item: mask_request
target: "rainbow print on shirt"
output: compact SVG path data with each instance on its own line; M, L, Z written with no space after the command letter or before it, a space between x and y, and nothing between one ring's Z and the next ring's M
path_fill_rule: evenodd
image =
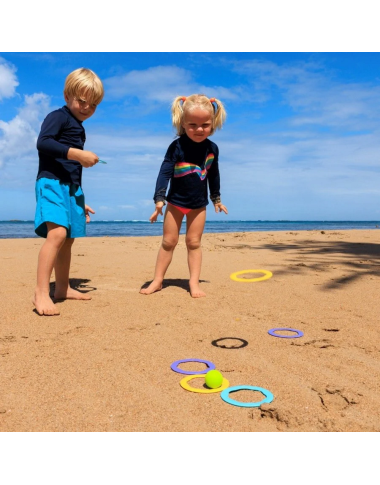
M182 177L188 175L192 173L197 173L202 181L205 179L214 159L214 154L210 153L206 158L205 167L202 171L197 165L185 162L179 162L175 164L174 171L174 178Z

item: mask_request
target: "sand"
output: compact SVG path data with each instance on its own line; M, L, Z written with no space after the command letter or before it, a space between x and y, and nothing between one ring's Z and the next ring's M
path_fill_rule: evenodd
M189 296L185 242L182 234L162 291L146 296L138 293L152 278L160 237L79 238L73 246L71 285L92 294L92 301L66 301L57 303L62 314L55 317L41 317L34 310L31 300L35 284L37 256L43 239L0 239L1 268L0 349L0 431L9 432L43 431L210 432L380 431L380 333L379 329L380 251L378 230L352 230L348 231L319 231L204 234L201 287L207 294L206 298L194 299ZM232 386L257 386L268 390L275 396L271 403L249 408L234 406L223 401L218 393L206 394L188 391L179 386L183 375L171 370L171 363L181 359L200 359L212 362ZM274 274L269 280L250 283L233 281L229 276L235 271L263 269ZM261 401L264 396L257 391L244 390L230 394L231 398L244 403ZM292 328L304 332L301 338L277 338L268 334L268 330L280 327ZM197 372L206 369L204 363L181 363L180 369ZM188 383L197 389L204 389L203 379L197 378ZM247 273L244 277L261 276ZM282 331L281 335L297 335Z

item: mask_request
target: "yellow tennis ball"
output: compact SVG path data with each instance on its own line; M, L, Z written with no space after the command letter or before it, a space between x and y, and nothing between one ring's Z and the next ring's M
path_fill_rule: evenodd
M223 381L223 377L221 373L217 370L211 370L206 373L205 378L205 383L209 388L214 389L215 389L222 386Z

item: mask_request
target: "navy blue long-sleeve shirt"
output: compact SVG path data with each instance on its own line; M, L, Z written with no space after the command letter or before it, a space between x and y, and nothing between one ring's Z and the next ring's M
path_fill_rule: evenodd
M79 162L67 159L67 155L70 148L83 149L86 138L85 131L80 120L76 119L66 105L48 114L42 124L40 133L37 142L37 147L39 158L39 167L37 176L37 180L43 177L59 180L66 183L73 183L81 186L82 170L82 166Z
M220 197L220 178L218 164L219 150L216 144L207 138L207 139L199 143L192 141L185 133L172 142L167 151L161 166L157 180L154 196L154 202L162 201L166 200L174 205L181 207L193 209L204 207L209 204L207 192L207 182L209 187L211 201ZM167 197L166 192L170 180L170 186Z

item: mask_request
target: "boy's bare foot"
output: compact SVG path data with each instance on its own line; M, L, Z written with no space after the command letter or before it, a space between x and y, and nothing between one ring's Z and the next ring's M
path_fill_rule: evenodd
M32 300L38 314L42 316L43 315L50 316L59 315L60 313L58 309L51 299L48 295L36 292Z
M66 290L60 291L62 290L55 291L54 296L55 300L63 300L67 299L82 300L90 300L93 298L92 297L84 293L82 293L70 287L69 286Z
M156 282L153 280L150 285L146 288L141 289L139 293L148 295L161 290L162 288L162 282Z
M190 289L190 293L191 297L196 298L198 298L206 296L206 293L205 293L200 289L198 281L197 283L193 283L189 282Z

